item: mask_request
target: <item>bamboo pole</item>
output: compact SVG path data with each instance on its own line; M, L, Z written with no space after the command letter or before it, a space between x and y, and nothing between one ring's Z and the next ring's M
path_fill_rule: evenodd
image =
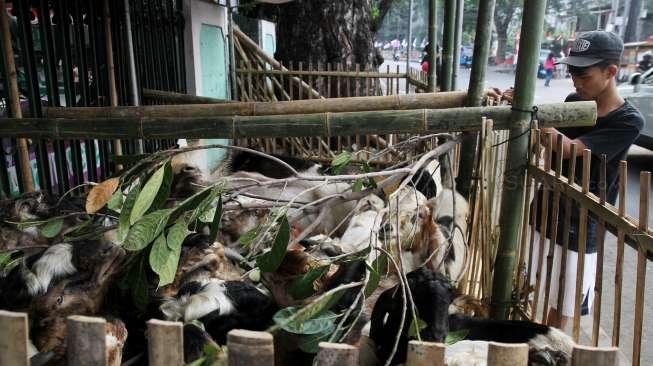
M542 190L542 202L540 227L539 231L540 235L540 239L537 262L536 269L536 281L534 293L533 308L533 320L537 322L537 312L539 301L542 270L545 245L547 237L546 234L548 226L549 201L549 197L551 186L543 185ZM545 133L546 144L547 145L544 164L544 171L549 172L551 167L553 144L552 145L553 135L549 132ZM553 237L550 241L550 247L556 241ZM544 323L546 320L544 317Z
M204 104L227 103L234 103L233 101L208 97L191 95L187 94L151 89L143 88L142 93L143 98L148 99L153 99L171 104Z
M596 276L594 290L595 295L594 302L593 318L592 339L591 341L593 346L598 347L601 312L602 288L603 281L604 249L606 228L605 225L605 220L599 218L597 237L597 257ZM599 191L599 196L601 205L606 205L607 187L607 156L601 153L600 164Z
M231 115L271 115L309 113L338 112L376 111L381 110L440 109L462 107L465 96L465 92L450 92L446 93L360 97L272 102L238 102L215 104L169 105L102 107L72 107L68 108L56 107L45 108L44 118L113 118L136 117L205 117Z
M637 251L637 278L636 283L635 306L634 332L633 339L633 354L632 361L634 366L640 365L641 360L641 350L643 323L644 319L643 315L644 307L644 297L646 274L647 250L640 244ZM640 191L639 214L639 229L643 232L648 232L649 208L649 199L651 183L651 172L640 172Z
M528 159L528 136L526 131L531 121L531 115L529 111L533 105L534 93L542 29L546 4L546 0L525 0L523 14L519 55L515 85L515 98L513 104L514 109L510 119L512 122L508 146L504 182L511 182L502 191L499 246L496 257L493 283L491 313L491 317L498 319L505 319L508 314L512 292L515 257L519 236L524 194L525 173ZM502 121L502 119L491 117L496 121Z
M367 78L384 77L388 74L382 72L374 71L352 71L336 70L332 71L326 70L314 70L309 67L308 69L297 70L265 69L252 70L253 74L269 76L275 75L292 76L322 77L335 76L354 78ZM394 78L406 78L407 74L404 72L393 72L389 75ZM240 68L236 70L240 73L249 71L248 69ZM312 98L316 98L314 94Z
M112 107L116 107L118 104L118 99L114 64L113 55L111 23L111 15L109 5L109 0L104 0L103 3L104 23L107 69L109 85L110 101ZM114 155L118 156L122 155L122 147L120 139L115 139L113 142ZM116 170L121 170L122 168L121 164L116 164Z
M10 109L13 116L17 119L23 118L20 103L20 95L17 80L17 74L15 65L13 47L11 41L11 34L7 14L5 0L0 0L0 28L2 35L2 43L4 62L9 83L9 89ZM35 191L29 155L29 149L27 139L21 138L17 140L19 155L21 178L22 185L25 192L31 192Z
M581 307L583 300L583 283L586 248L586 243L588 235L587 229L588 217L588 209L582 205L580 207L579 230L577 241L578 258L577 265L575 296L575 302L572 335L575 342L579 342L580 332L580 325ZM582 158L583 162L582 171L582 193L586 195L589 193L589 186L591 158L591 151L584 148Z
M614 280L615 289L612 338L612 346L618 346L620 337L621 309L621 299L623 280L623 264L625 237L625 233L620 226L617 226L618 233L617 234L617 257L615 267L615 276ZM627 162L623 160L619 162L619 201L618 214L620 218L624 218L626 208L627 166Z
M560 326L565 293L566 279L566 272L567 254L569 246L569 230L571 223L571 218L572 198L565 192L566 199L565 206L565 213L563 225L563 241L561 255L561 264L559 276L559 287L558 292L556 325ZM568 186L573 188L575 180L577 149L577 145L573 142L571 145L571 150L570 165L568 173Z
M428 83L428 92L435 92L437 87L436 84L436 69L437 47L437 28L436 24L437 14L437 0L429 0L429 4L428 39L429 39L428 50L429 55L428 62L429 65L427 77Z
M456 20L456 6L457 0L444 0L443 29L443 49L442 60L442 91L448 91L452 90L452 82L454 63L453 55L454 56Z
M288 70L282 66L279 62L261 51L257 44L241 31L238 27L234 26L234 35L239 38L241 44L250 49L254 53L258 54L261 58L270 64L273 68L282 70L287 72ZM316 91L298 78L296 77L289 77L289 79L303 87L306 87L311 94L313 98L325 98Z
M490 342L488 346L487 365L501 365L522 366L526 366L528 363L528 357L529 349L528 345L523 343L515 344L502 343Z
M336 343L320 342L319 346L319 350L314 362L315 365L320 366L355 366L359 364L359 355L358 348L347 344Z
M561 192L558 184L555 184L551 187L554 191L552 215L550 233L551 231L550 238L549 249L547 255L547 266L545 284L545 288L542 319L545 324L547 321L549 304L549 300L552 277L552 272L555 249L557 244L558 226L559 212ZM562 153L556 153L555 174L556 178L560 178L562 173L563 155ZM556 151L559 152L563 151L563 138L562 134L557 134ZM549 140L550 146L552 146L552 140Z
M6 136L61 139L68 138L217 138L268 137L331 136L350 136L361 134L426 133L476 130L480 128L480 116L495 120L495 129L505 129L513 125L508 119L512 112L510 106L484 107L439 109L393 110L334 113L296 114L290 115L190 117L122 118L18 119L0 119L0 135ZM576 102L540 105L538 114L540 126L545 127L590 126L596 122L595 102Z

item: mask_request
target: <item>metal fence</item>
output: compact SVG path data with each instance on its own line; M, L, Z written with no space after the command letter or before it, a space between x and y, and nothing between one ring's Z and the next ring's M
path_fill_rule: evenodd
M185 71L183 61L183 20L180 1L152 0L132 0L128 2L132 22L127 23L125 1L108 1L109 12L105 13L103 1L59 0L21 1L9 3L7 9L21 97L21 104L25 117L43 117L43 106L108 106L111 102L110 80L112 73L115 78L117 103L121 105L133 104L139 100L133 93L143 87L181 92L185 92ZM61 194L85 182L101 180L115 173L114 148L110 140L29 140L29 159L35 188ZM0 197L15 196L24 191L16 139L2 138L3 155L0 161ZM125 154L169 148L174 142L170 140L150 140L142 144L135 140L122 141L122 149ZM9 105L9 78L7 66L0 62L0 115L11 116ZM134 63L137 77L131 78L128 35L132 35L134 47ZM108 53L112 55L114 68L109 70Z

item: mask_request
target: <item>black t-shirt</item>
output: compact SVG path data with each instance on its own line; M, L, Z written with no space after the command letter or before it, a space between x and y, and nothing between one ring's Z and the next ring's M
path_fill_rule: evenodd
M600 161L602 153L606 155L606 198L609 203L615 204L618 193L619 182L618 168L620 160L625 160L628 150L639 135L645 121L639 110L626 100L623 105L604 116L597 118L596 126L563 128L557 129L569 139L580 139L592 152L591 159L589 188L591 192L599 196L600 190ZM569 230L569 248L577 251L578 243L579 211L578 207L574 202L571 213L571 224ZM597 218L590 214L588 218L588 226L587 253L592 253L596 251ZM557 234L557 242L562 245L566 199L562 194L562 198L559 204L559 210ZM582 151L578 151L575 176L575 182L580 185L582 181ZM549 221L546 236L550 237L552 211L553 203L553 194L549 193ZM562 175L568 176L570 161L566 158L563 162ZM566 98L565 102L582 101L574 92ZM541 210L542 193L540 189L537 196L539 203L539 210ZM541 215L537 215L537 228L539 229ZM552 164L556 161L556 154L554 150Z

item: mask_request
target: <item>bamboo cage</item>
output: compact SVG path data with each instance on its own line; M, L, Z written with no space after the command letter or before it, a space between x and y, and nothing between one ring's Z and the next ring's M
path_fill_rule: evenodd
M589 171L591 150L583 150L580 167L575 164L579 153L573 144L568 175L573 178L579 170L583 179L578 183L562 174L562 158L552 161L552 148L542 149L542 142L537 137L534 141L528 170L526 198L518 257L519 259L514 293L516 305L513 312L515 318L525 317L535 321L546 321L547 313L552 306L560 309L564 300L564 282L571 281L577 283L576 288L580 289L582 268L585 264L583 255L587 236L587 219L590 214L598 223L596 252L597 256L593 314L591 320L591 329L586 340L581 335L580 311L582 300L581 292L576 292L572 331L574 341L585 342L594 347L606 343L616 346L624 346L622 341L624 329L621 322L624 280L635 284L634 323L625 328L634 330L630 352L629 357L633 365L639 365L646 340L642 338L644 322L644 294L646 290L645 273L647 262L653 257L653 232L649 226L651 174L648 170L640 172L639 215L636 219L626 213L628 167L626 161L620 162L619 177L619 200L616 208L606 201L606 156L599 157L600 188L598 196L589 191ZM553 245L545 250L545 235L540 235L540 241L534 240L536 231L549 233L551 238L558 238L558 226L563 230L562 254L569 248L570 209L574 204L580 208L578 277L565 279L566 255L554 256ZM624 279L624 253L626 243L630 244L636 253L637 262L635 278ZM605 243L608 231L616 235L617 249L616 263L604 263ZM612 288L614 314L602 314L602 300L606 292ZM561 146L562 136L549 134L544 137L548 142L546 146ZM608 332L601 331L601 321L611 316L612 327L610 335L600 335ZM613 266L617 269L613 279L604 279L604 266ZM543 196L540 206L530 203L539 185ZM556 304L551 301L551 285L554 281L559 283ZM560 277L554 278L550 273L555 260L559 261ZM541 217L540 226L530 225L537 217ZM565 216L559 215L564 205Z

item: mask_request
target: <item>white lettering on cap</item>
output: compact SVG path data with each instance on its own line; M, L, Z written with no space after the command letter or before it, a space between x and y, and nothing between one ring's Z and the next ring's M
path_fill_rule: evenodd
M574 44L573 47L572 51L575 52L583 52L590 48L590 43L588 40L584 39L577 39Z

